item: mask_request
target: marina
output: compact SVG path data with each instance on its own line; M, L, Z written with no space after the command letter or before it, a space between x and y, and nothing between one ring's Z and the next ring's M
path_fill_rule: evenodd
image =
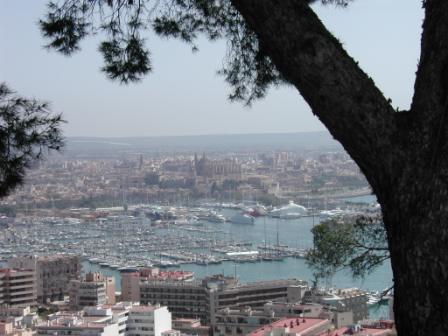
M184 270L194 272L197 278L214 274L223 274L237 276L242 282L283 278L299 278L309 281L313 281L313 275L304 258L308 249L312 248L313 242L311 228L323 219L318 216L304 216L292 219L278 218L267 216L254 217L254 224L246 225L225 221L221 222L199 219L197 215L201 210L197 208L146 206L132 208L128 211L134 215L111 214L88 221L66 220L59 218L20 218L1 234L1 256L3 261L14 255L60 253L83 255L83 267L86 272L98 270L105 274L115 276L118 284L120 269L145 266L154 266L170 269L180 268ZM337 287L348 286L361 288L370 291L380 291L389 286L391 282L391 272L389 264L385 264L364 280L353 280L349 274L342 272L337 273L327 285ZM242 210L229 207L223 207L212 212L218 218L230 218Z
M4 233L1 253L3 259L26 253L63 253L80 254L91 263L116 269L127 266L146 266L173 267L188 264L205 265L226 262L262 262L267 254L275 254L279 260L289 257L304 258L310 245L299 237L294 241L277 243L279 232L272 232L272 219L268 218L254 220L254 227L258 228L260 221L268 222L268 229L262 237L257 229L252 234L245 227L235 223L210 221L197 219L193 222L160 220L148 221L146 217L120 216L111 216L88 222L70 222L54 219L21 218ZM225 209L217 218L223 218L236 210ZM275 226L279 231L278 222ZM247 253L253 250L257 253Z

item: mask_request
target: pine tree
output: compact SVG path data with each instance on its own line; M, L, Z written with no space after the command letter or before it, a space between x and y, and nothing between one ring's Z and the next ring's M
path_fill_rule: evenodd
M60 126L63 121L61 115L52 115L50 111L47 103L43 103L33 99L28 99L18 96L4 83L0 83L0 197L7 196L14 188L23 183L27 169L33 164L42 159L49 150L59 150L63 145L63 140Z

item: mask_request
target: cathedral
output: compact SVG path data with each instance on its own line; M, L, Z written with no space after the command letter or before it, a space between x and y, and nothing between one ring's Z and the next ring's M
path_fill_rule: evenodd
M217 160L211 160L206 157L205 153L203 153L202 157L199 159L196 153L194 159L194 168L196 176L205 177L219 177L217 176L230 177L240 179L241 177L241 166L235 159Z

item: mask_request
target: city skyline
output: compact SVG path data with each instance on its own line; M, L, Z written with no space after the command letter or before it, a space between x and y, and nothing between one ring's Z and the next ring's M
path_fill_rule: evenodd
M108 81L100 71L101 57L96 51L98 41L91 38L82 44L82 51L69 58L44 50L45 41L40 34L36 22L44 14L46 0L27 3L27 10L23 11L23 1L8 1L1 14L0 38L4 51L0 56L0 76L10 87L22 95L50 101L54 112L62 112L68 123L63 126L66 136L90 136L113 137L264 133L275 133L317 131L325 130L295 89L284 87L269 90L267 98L254 104L252 108L246 108L240 103L229 103L226 97L230 90L223 78L216 75L225 52L224 42L211 43L203 39L199 41L200 52L192 54L189 47L177 41L165 41L153 36L147 37L152 49L154 72L140 83L124 86ZM355 1L346 9L316 5L315 9L323 20L383 91L385 96L392 99L394 107L408 108L413 89L414 75L417 63L422 16L421 3L417 0L404 4L404 0L393 2L382 0L374 3ZM382 22L373 29L373 23Z

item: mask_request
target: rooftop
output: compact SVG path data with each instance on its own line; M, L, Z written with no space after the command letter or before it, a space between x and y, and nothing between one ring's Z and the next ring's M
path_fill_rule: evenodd
M153 306L147 305L149 306L144 305L140 305L138 306L134 306L129 310L132 312L152 312L157 309L162 307Z
M46 322L37 326L38 329L102 329L108 325L102 318L85 316L82 317L78 314L72 314L65 312L62 314L56 315L54 319L46 321Z
M143 279L152 280L183 280L187 278L192 278L194 274L193 272L187 271L161 271L157 274L152 274L146 275L142 277Z
M85 322L73 325L69 325L61 323L52 323L49 325L41 325L37 326L37 329L93 329L97 330L98 329L102 330L104 327L108 326L108 324L102 323L94 323Z
M302 333L308 330L308 329L316 327L329 323L328 319L310 318L285 318L280 320L264 326L248 334L250 336L263 336L268 333L275 329L282 328L287 328L289 333Z
M389 329L384 329L364 328L360 329L362 330L356 331L352 331L350 328L344 327L333 331L329 333L325 332L319 336L342 336L346 335L359 336L387 336L393 330Z
M37 258L37 260L42 261L54 261L72 259L79 259L79 256L75 255L63 254L55 254L53 255L39 255Z
M240 283L239 282L233 285L226 286L228 287L226 288L246 289L257 288L261 286L290 286L306 284L306 282L302 280L296 279L278 279L276 280L262 280L254 282Z
M29 269L22 269L4 268L0 268L0 273L5 274L12 274L22 272L33 272L33 270Z
M324 333L319 336L342 336L346 335L363 336L385 336L390 335L390 333L393 329L394 325L394 321L384 320L377 321L361 321L360 324L344 327L334 330L330 333Z

